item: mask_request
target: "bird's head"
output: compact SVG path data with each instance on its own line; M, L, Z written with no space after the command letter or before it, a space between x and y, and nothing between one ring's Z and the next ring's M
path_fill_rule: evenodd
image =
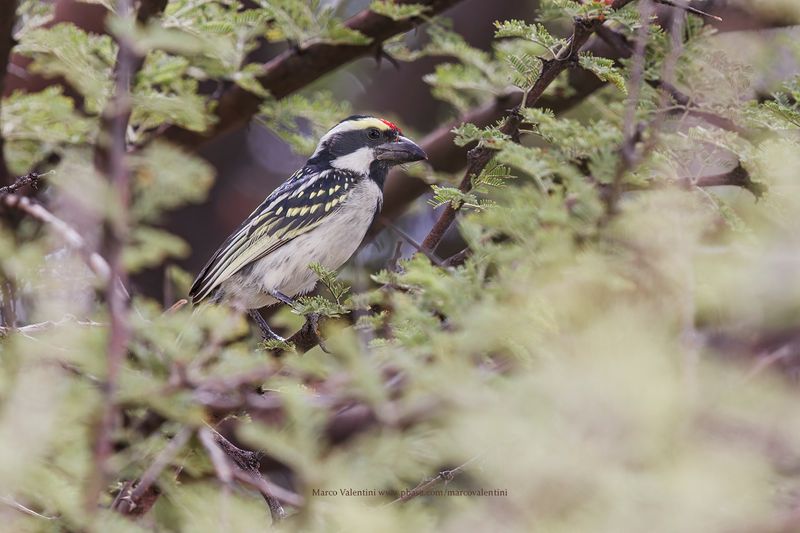
M397 164L413 162L426 159L426 154L417 144L402 135L401 131L393 122L369 116L355 115L345 119L336 125L323 136L308 164L321 165L354 172L382 180L389 167Z

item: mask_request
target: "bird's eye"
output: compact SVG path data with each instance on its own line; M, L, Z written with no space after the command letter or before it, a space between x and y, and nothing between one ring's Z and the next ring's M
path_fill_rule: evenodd
M374 140L380 138L381 134L380 130L376 128L370 128L367 132L367 134L369 138Z

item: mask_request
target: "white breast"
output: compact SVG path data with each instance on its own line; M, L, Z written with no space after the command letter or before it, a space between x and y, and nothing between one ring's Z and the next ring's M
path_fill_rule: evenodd
M369 179L363 179L352 187L345 201L316 228L296 238L255 263L247 276L236 274L223 283L226 298L236 307L243 309L259 308L277 302L267 294L272 289L291 297L311 291L319 280L307 265L316 261L332 271L338 269L354 254L364 237L382 200L382 192L376 183Z

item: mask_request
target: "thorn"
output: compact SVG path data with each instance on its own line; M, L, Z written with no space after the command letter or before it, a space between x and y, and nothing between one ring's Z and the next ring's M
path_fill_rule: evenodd
M378 44L376 48L375 59L379 67L381 64L383 59L386 59L396 70L400 70L400 65L396 58L394 58L390 53L386 52L382 44Z

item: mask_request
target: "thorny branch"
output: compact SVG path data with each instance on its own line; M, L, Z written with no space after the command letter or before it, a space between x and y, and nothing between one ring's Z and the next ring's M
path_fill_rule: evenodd
M267 481L259 469L259 461L257 453L238 448L216 431L208 427L202 427L198 433L201 442L206 449L220 479L224 483L229 484L235 479L256 488L268 504L273 521L277 522L282 520L286 517L286 513L281 504L282 501L293 506L301 506L303 502L297 495Z
M0 188L0 196L7 194L15 193L22 188L29 186L33 188L37 188L41 181L42 176L37 172L32 172L24 176L19 177L11 184Z
M94 512L101 493L111 474L109 463L112 453L112 433L117 422L118 410L116 399L119 376L126 355L130 334L130 327L128 323L128 300L117 286L118 281L123 288L127 283L127 273L122 263L122 252L128 237L128 208L130 197L130 171L127 160L127 129L131 112L131 86L134 74L141 64L130 42L125 38L119 38L117 60L115 70L116 79L114 93L104 112L101 131L95 154L96 166L99 171L107 175L113 190L117 211L111 219L106 221L104 240L105 253L111 270L111 275L107 285L106 296L110 318L110 327L106 357L107 363L103 413L94 446L95 466L96 470L90 479L86 505L89 512ZM134 15L132 0L117 0L117 17L131 19Z
M567 42L554 59L543 61L543 66L541 74L528 92L524 105L535 106L545 91L555 80L561 72L577 62L580 51L594 33L604 22L598 20L577 19L573 26L573 33ZM459 187L462 192L468 192L471 188L473 179L481 173L492 158L494 154L490 147L479 146L470 151L468 158L468 166ZM423 248L433 252L456 217L458 209L450 203L445 208L422 244ZM500 128L501 132L513 138L518 134L518 127L521 119L518 112L511 112ZM615 9L619 9L628 4L632 0L615 0L611 6Z
M468 112L457 119L435 130L423 138L420 144L428 155L429 164L437 171L452 173L463 169L464 151L453 143L453 128L464 123L472 123L480 127L488 126L503 118L507 110L521 103L521 92L517 91L499 96L487 103ZM390 173L385 186L383 216L393 219L404 213L410 204L430 190L428 184L422 180L411 177L400 169L396 169ZM563 94L549 94L541 97L535 106L553 110L557 113L566 111L577 105L606 84L594 75L581 69L573 69L568 73L570 90ZM715 1L709 9L715 21L715 14L725 15L725 24L719 31L742 30L735 21L746 21L746 29L785 26L788 21L779 18L771 20L760 18L744 8L727 6L727 2ZM604 39L594 39L587 43L586 50L595 56L613 59L629 58L633 51L625 38L604 24L596 28L599 37L616 34L625 39L621 46L606 43ZM719 127L730 129L735 127L731 120L691 107L688 96L675 93L673 97L679 105L687 106L690 113ZM383 227L376 222L369 233L373 236ZM620 3L614 7L623 7Z

